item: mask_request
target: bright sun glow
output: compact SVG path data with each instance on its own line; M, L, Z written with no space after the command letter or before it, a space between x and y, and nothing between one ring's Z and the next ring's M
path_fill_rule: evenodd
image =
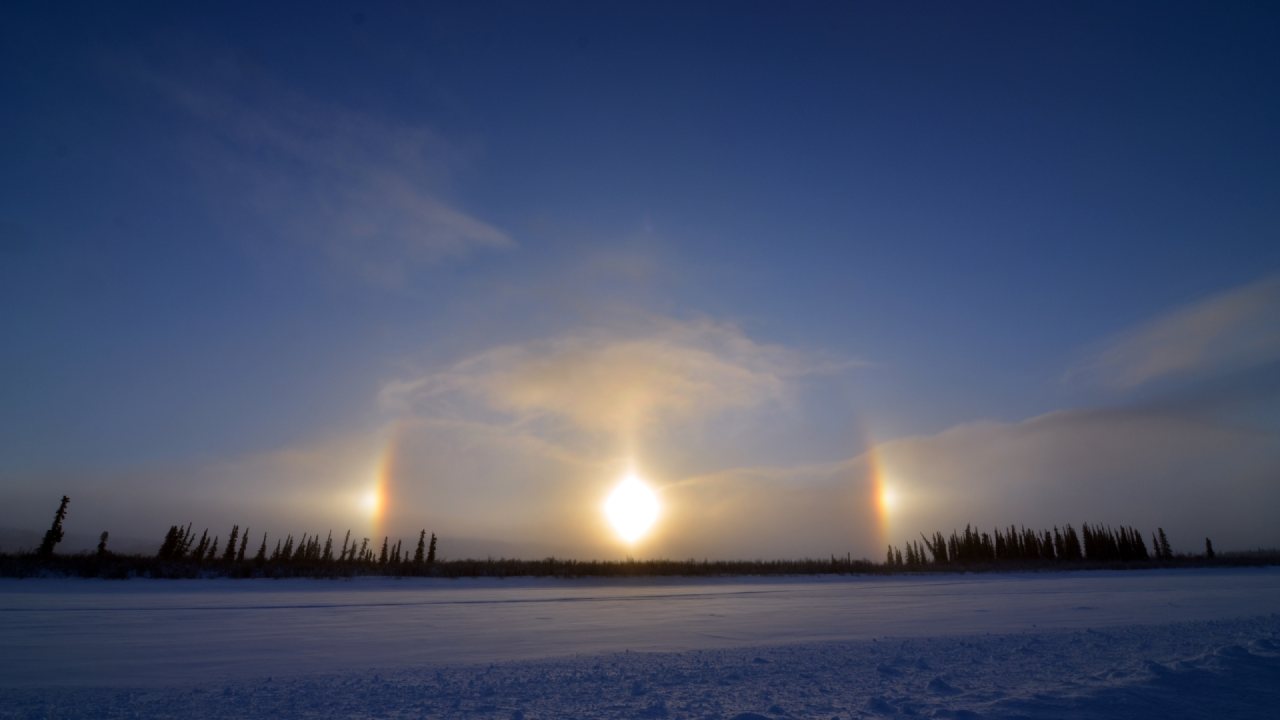
M628 474L613 491L604 505L605 513L617 534L627 543L634 543L646 533L657 519L659 512L659 505L656 497L652 490L633 474Z
M889 487L882 487L880 494L880 503L884 511L888 512L894 510L898 503L898 497L895 491Z
M361 508L368 514L372 516L378 515L380 511L382 503L382 497L380 492L376 487L366 492L360 499Z

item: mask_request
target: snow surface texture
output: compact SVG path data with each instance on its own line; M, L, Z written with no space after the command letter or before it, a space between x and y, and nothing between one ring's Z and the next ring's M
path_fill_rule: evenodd
M589 582L567 581L134 581L25 580L0 582L0 717L98 717L592 718L847 718L851 717L1034 718L1280 717L1280 569L763 580Z

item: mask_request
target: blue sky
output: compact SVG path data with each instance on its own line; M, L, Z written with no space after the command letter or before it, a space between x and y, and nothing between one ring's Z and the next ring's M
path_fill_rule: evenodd
M8 5L0 37L0 328L0 473L6 498L0 527L38 528L64 491L84 523L159 537L170 523L254 524L289 533L357 525L406 535L427 524L467 549L607 556L621 551L595 523L599 501L625 465L638 465L669 510L643 554L797 555L852 551L878 557L879 542L967 523L1163 523L1192 550L1206 532L1243 547L1280 542L1259 509L1279 499L1280 249L1280 13L1266 6L1201 3L642 4L230 5ZM395 454L384 516L363 519L356 503L374 466ZM904 497L893 517L879 517L868 498L889 483ZM1234 498L1216 514L1201 511L1218 493ZM1117 486L1118 503L1079 489Z

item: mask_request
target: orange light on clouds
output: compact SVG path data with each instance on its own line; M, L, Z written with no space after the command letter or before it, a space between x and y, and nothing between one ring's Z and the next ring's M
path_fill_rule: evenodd
M881 546L889 541L893 516L900 507L902 498L900 491L890 482L883 460L874 443L868 443L868 448L865 453L869 493L866 501L874 515L877 537Z
M391 428L388 438L375 462L370 485L358 495L358 504L363 515L368 518L371 537L376 540L385 535L389 506L392 500L392 491L399 440L401 434L399 424Z

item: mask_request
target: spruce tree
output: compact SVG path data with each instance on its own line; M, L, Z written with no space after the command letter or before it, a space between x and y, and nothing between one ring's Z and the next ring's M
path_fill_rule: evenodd
M194 537L192 527L193 523L189 522L188 526L183 530L177 550L175 555L176 559L184 559L191 547Z
M1205 540L1206 558L1211 560L1215 558L1215 554L1212 543L1210 538L1206 537Z
M201 537L195 548L192 552L192 560L200 563L203 559L208 546L207 527L203 532Z
M37 554L42 557L51 557L55 546L62 541L64 536L63 525L69 502L69 497L64 495L56 512L52 525L44 536L41 544L38 549Z
M267 537L267 533L264 532L263 540L257 553L254 559L254 562L259 565L265 563L266 559Z
M386 535L382 544L379 559L379 564L385 566L389 563L389 538Z
M97 547L97 556L100 558L106 557L107 553L106 547L109 534L107 531L103 531L100 536L100 541Z
M224 562L231 563L235 558L235 552L237 548L237 541L239 533L238 525L233 525L225 551L223 558Z
M1069 524L1065 528L1064 542L1064 546L1066 550L1066 559L1078 561L1083 559L1083 553L1079 537L1075 529Z
M1145 541L1141 533L1134 529L1133 531L1134 539L1137 545L1139 554L1142 560L1150 560L1150 554L1146 546Z
M430 565L434 564L436 560L436 554L437 540L436 536L432 532L429 543L426 560L427 564Z
M247 547L247 543L249 538L249 530L247 527L245 531L242 535L239 548L237 553L236 560L237 563L243 563Z
M157 559L170 559L174 557L179 549L182 537L181 531L177 525L172 525L166 534L161 547L157 552Z
M415 553L413 561L415 566L420 566L424 564L425 560L426 541L425 540L426 533L425 529L420 532L420 536Z
M1160 551L1163 559L1168 560L1173 559L1173 552L1163 528L1158 528L1158 533L1160 544Z

